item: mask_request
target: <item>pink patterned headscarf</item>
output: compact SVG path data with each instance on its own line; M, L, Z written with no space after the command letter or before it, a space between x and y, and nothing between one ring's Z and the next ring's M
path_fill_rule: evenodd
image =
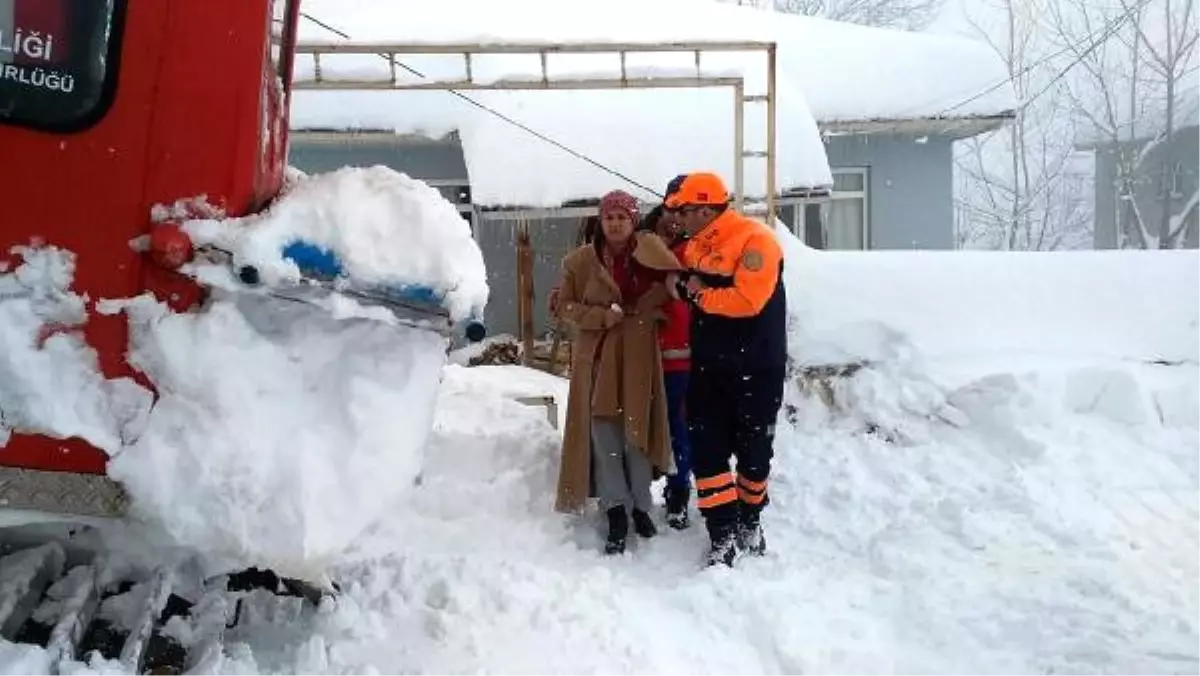
M636 226L639 219L639 209L637 201L632 195L620 190L613 190L606 194L600 199L599 208L599 213L602 218L605 213L616 211L624 212Z

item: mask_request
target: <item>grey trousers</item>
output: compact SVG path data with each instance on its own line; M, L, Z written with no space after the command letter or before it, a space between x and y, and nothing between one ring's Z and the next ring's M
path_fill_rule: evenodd
M591 431L594 482L602 510L620 506L649 512L652 507L650 488L652 477L652 467L646 455L628 442L619 419L593 417Z

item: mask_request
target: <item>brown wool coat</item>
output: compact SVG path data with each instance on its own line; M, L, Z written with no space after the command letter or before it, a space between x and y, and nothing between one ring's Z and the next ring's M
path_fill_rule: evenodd
M578 512L594 493L591 478L591 416L623 416L627 438L663 473L669 470L672 460L658 336L658 325L664 318L660 309L669 296L664 285L656 282L637 302L636 311L606 331L603 324L606 308L621 301L619 288L592 245L583 245L564 258L564 276L559 296L557 316L572 325L574 337L570 388L555 508L562 512ZM677 259L656 235L638 232L633 258L647 268L672 271L681 269Z

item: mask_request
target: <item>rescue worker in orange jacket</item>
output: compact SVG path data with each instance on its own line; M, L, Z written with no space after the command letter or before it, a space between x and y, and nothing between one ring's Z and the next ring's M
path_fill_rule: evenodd
M760 555L766 551L759 515L768 503L767 492L777 415L781 406L786 366L786 310L782 250L770 229L733 211L724 182L712 173L691 173L665 204L676 213L690 239L683 253L685 272L667 281L674 294L692 303L691 348L691 377L686 404L698 503L712 544L705 563L732 565L739 552ZM736 458L736 475L730 468L730 456Z

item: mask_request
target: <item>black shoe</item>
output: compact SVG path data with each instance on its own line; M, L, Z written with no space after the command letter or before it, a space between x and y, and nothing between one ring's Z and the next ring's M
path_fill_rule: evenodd
M666 520L669 527L675 530L682 530L686 529L691 525L687 511L676 512L678 513L668 512L666 516Z
M666 505L666 519L669 526L676 530L686 529L690 524L688 514L688 505L690 489L686 488L680 491L674 490L669 485L664 488L664 501Z
M628 517L624 506L617 506L607 510L608 526L608 534L604 550L606 555L624 554L628 529Z
M652 538L657 535L657 529L650 515L646 512L640 510L634 509L632 513L632 517L636 533L641 537L647 539Z
M728 567L733 567L737 554L737 550L735 540L732 536L719 540L713 541L705 557L704 564L705 567L711 567L717 565L724 565Z

